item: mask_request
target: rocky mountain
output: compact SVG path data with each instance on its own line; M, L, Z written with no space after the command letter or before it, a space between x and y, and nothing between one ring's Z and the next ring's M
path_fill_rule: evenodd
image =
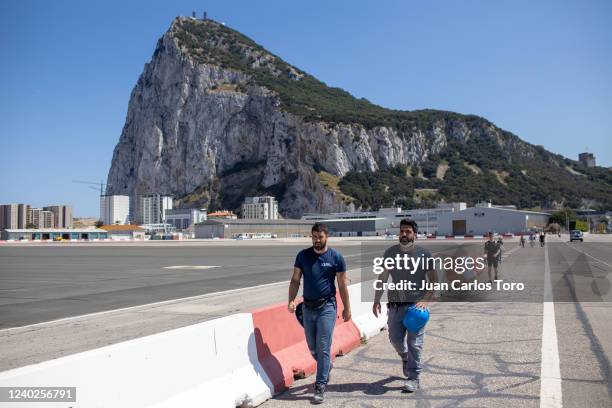
M297 217L306 212L327 212L394 204L429 205L431 201L460 199L471 202L481 199L503 200L525 207L572 204L612 207L612 171L602 168L586 169L574 162L527 143L480 117L436 110L400 111L386 109L327 85L269 52L242 34L214 21L178 17L159 41L151 61L147 63L131 95L125 124L114 153L108 177L107 194L130 194L160 193L174 195L182 206L237 209L246 195L272 194L279 200L281 213L288 217Z

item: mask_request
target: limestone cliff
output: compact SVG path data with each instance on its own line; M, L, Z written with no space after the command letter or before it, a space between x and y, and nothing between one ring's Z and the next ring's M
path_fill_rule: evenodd
M266 193L274 194L279 201L281 214L294 218L306 212L325 212L345 210L353 206L352 199L338 190L337 181L351 170L372 171L400 164L418 164L445 148L451 140L465 142L476 136L493 140L505 150L529 159L536 154L533 147L481 118L439 111L400 112L383 109L364 100L354 98L344 91L329 87L270 53L243 35L216 22L181 17L176 19L158 43L151 61L147 63L131 95L125 124L114 153L108 177L108 194L134 194L153 193L174 194L182 205L237 209L245 196Z

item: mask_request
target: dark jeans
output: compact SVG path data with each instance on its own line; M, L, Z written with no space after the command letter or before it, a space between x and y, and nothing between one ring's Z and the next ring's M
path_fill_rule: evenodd
M336 298L331 298L322 306L316 309L311 309L304 307L303 317L305 334L308 347L313 357L317 362L316 384L327 384L331 365L331 357L330 353L337 312Z

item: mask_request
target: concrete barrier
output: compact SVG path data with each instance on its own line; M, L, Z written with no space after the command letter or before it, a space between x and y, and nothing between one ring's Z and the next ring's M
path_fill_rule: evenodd
M381 330L386 327L387 319L387 312L386 301L381 306L381 314L376 318L372 312L374 291L372 284L374 280L354 284L349 286L349 296L351 304L352 318L360 333L361 338L366 340L380 333ZM370 298L372 301L368 301Z
M261 364L268 377L272 381L274 394L281 392L293 384L294 376L307 376L314 373L316 365L308 350L303 330L294 315L288 312L286 304L282 303L252 311L253 324L258 357Z
M270 397L272 385L258 361L250 314L238 314L68 356L53 360L0 373L0 386L76 386L78 406L87 407L199 407L203 406L226 407L257 405Z
M302 377L315 373L316 364L307 347L303 329L283 303L246 313L237 314L116 344L0 373L0 386L67 386L76 387L78 406L93 407L133 408L216 407L256 406L291 385L295 376ZM377 318L372 315L372 302L362 301L371 297L361 289L373 289L370 282L349 285L353 320L345 323L342 319L343 303L337 294L338 310L332 345L332 356L342 355L359 346L362 338L369 338L379 333L386 324L386 307L382 307L382 315Z
M299 324L294 314L288 312L286 302L252 311L254 330L259 360L267 375L274 387L274 393L281 392L293 384L294 377L300 378L313 374L316 369L316 362L311 355L307 346L303 327ZM353 320L345 323L342 318L343 303L337 294L338 309L336 325L332 342L332 357L344 354L360 345L360 333Z

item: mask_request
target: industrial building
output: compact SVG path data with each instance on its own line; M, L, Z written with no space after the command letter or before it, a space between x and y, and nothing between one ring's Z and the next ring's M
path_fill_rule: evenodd
M349 218L327 219L322 221L328 228L330 236L344 237L357 236L372 236L383 235L388 228L389 220L383 217L358 217L356 218Z
M313 222L305 220L268 220L246 219L209 219L195 225L195 238L201 239L218 238L231 238L272 237L287 238L294 237L310 237Z
M395 235L399 233L399 225L402 219L410 219L416 221L419 227L419 233L430 235L482 235L490 231L502 233L509 232L513 233L522 232L544 227L548 222L549 214L537 212L518 210L513 206L495 206L490 203L477 204L474 208L469 208L462 202L455 203L442 203L437 208L405 210L399 208L384 208L374 212L355 212L324 214L309 214L302 216L303 220L323 222L329 226L330 235L339 236L366 236Z
M483 235L490 232L497 233L512 233L516 234L531 231L545 227L550 216L548 213L511 209L512 208L494 206L490 203L484 203L459 211L442 214L438 217L438 235Z
M60 229L51 228L47 229L7 229L2 231L0 237L3 240L39 240L43 241L72 240L92 240L107 239L108 235L107 231L100 229Z
M120 225L129 224L130 203L129 196L125 195L102 195L100 198L100 220L106 225L116 224Z
M399 225L402 219L411 219L417 222L420 232L426 234L436 234L438 230L438 217L442 214L450 213L466 209L466 203L459 202L457 203L444 203L435 208L423 209L403 210L399 207L383 208L377 211L369 212L349 212L326 214L307 214L302 217L303 220L320 221L328 225L330 234L334 236L372 236L392 234L399 234Z

